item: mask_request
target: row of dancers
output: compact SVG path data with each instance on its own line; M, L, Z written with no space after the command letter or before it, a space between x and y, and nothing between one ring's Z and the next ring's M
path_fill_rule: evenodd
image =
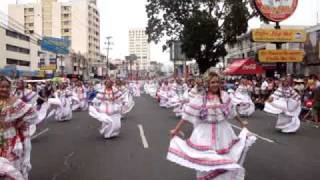
M238 88L234 91L223 91L223 84L219 75L215 73L210 72L206 80L198 79L190 79L184 82L180 79L174 80L166 80L161 83L149 82L145 85L146 92L159 101L159 106L166 108L173 108L173 112L182 119L170 133L172 137L168 150L167 159L172 162L197 171L197 179L202 180L228 180L232 179L239 180L244 180L245 176L245 171L243 165L246 154L252 144L255 142L256 138L247 128L248 122L240 118L252 115L255 111L255 106L251 99L245 80L242 80ZM298 116L301 110L300 98L297 92L290 86L289 77L282 77L281 84L265 103L264 111L269 113L278 115L278 120L276 126L277 129L284 133L290 133L295 132L299 129L300 123ZM186 139L179 137L183 135L180 130L184 123L189 123L193 125L193 130L191 136ZM232 126L228 121L235 118L240 124L242 129L238 137L233 130Z
M109 79L104 82L96 84L91 84L87 87L80 81L72 83L67 79L53 85L51 82L39 83L31 88L26 88L26 81L20 80L15 83L16 87L12 88L14 84L12 80L6 77L0 77L0 171L0 178L4 178L16 180L27 180L29 172L31 168L30 158L31 154L31 138L35 133L38 125L45 120L52 117L58 121L68 121L72 120L74 111L88 111L89 115L102 123L101 127L99 131L104 138L108 139L119 135L121 126L121 118L132 110L135 104L133 96L140 96L140 82L127 82L119 80L113 81Z

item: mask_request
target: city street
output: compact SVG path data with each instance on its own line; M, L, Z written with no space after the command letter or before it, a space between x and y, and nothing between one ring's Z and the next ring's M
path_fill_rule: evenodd
M60 123L50 120L41 125L36 133L42 133L33 140L31 180L155 180L195 180L195 171L176 165L166 160L166 155L169 142L169 130L173 128L178 121L171 110L160 108L154 99L148 96L144 95L136 100L136 107L122 121L121 136L110 140L104 140L98 131L100 125L98 121L90 117L87 112L76 112L71 122ZM320 179L320 144L317 140L320 136L320 130L315 125L305 122L296 134L285 135L277 132L274 128L276 118L265 113L258 111L249 119L249 129L260 136L258 140L250 150L245 163L246 173L246 180L315 180ZM184 130L186 137L191 132L191 125Z

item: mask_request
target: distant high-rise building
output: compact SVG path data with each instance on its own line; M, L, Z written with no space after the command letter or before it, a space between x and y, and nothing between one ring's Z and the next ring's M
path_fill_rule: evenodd
M96 0L81 0L66 2L59 2L56 0L43 0L39 3L31 4L15 4L9 5L9 25L13 26L17 23L24 25L24 30L26 34L37 34L41 36L64 38L71 40L71 50L78 53L79 52L87 57L89 66L94 63L99 62L101 58L100 53L100 16L97 7Z
M138 58L133 67L134 68L138 70L143 70L148 71L150 66L150 46L148 42L148 37L146 33L145 34L145 29L130 29L129 32L129 53L131 54L135 54L137 57Z

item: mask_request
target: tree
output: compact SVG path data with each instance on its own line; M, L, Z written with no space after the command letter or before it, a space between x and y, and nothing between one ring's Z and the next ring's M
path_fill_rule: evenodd
M149 41L153 41L158 44L162 38L169 37L169 38L164 46L164 50L167 48L172 40L178 40L182 42L182 51L186 54L187 58L196 60L198 64L201 73L203 73L209 68L219 62L219 59L227 55L225 47L226 44L232 44L236 42L237 37L247 32L249 19L257 15L256 11L250 11L251 0L148 0L146 7L148 18L148 25L145 32L148 34Z

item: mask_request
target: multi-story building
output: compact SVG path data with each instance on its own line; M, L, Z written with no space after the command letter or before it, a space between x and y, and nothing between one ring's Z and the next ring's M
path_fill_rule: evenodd
M9 5L9 25L13 27L19 24L24 26L25 33L39 35L37 36L64 38L71 40L71 50L75 52L80 53L88 59L88 72L92 74L96 68L91 65L101 61L100 54L100 17L97 5L96 0L81 0L69 2L59 2L56 0L42 0L40 3L28 4Z
M137 60L135 62L132 68L138 71L148 71L150 66L150 45L148 42L148 37L146 33L145 34L145 29L130 29L129 32L129 52L130 54L134 54L137 56Z
M22 71L29 72L38 70L38 64L40 57L39 53L41 50L40 44L36 41L28 36L20 32L12 30L11 28L5 27L1 25L0 28L0 68L4 68L10 66L17 70Z

